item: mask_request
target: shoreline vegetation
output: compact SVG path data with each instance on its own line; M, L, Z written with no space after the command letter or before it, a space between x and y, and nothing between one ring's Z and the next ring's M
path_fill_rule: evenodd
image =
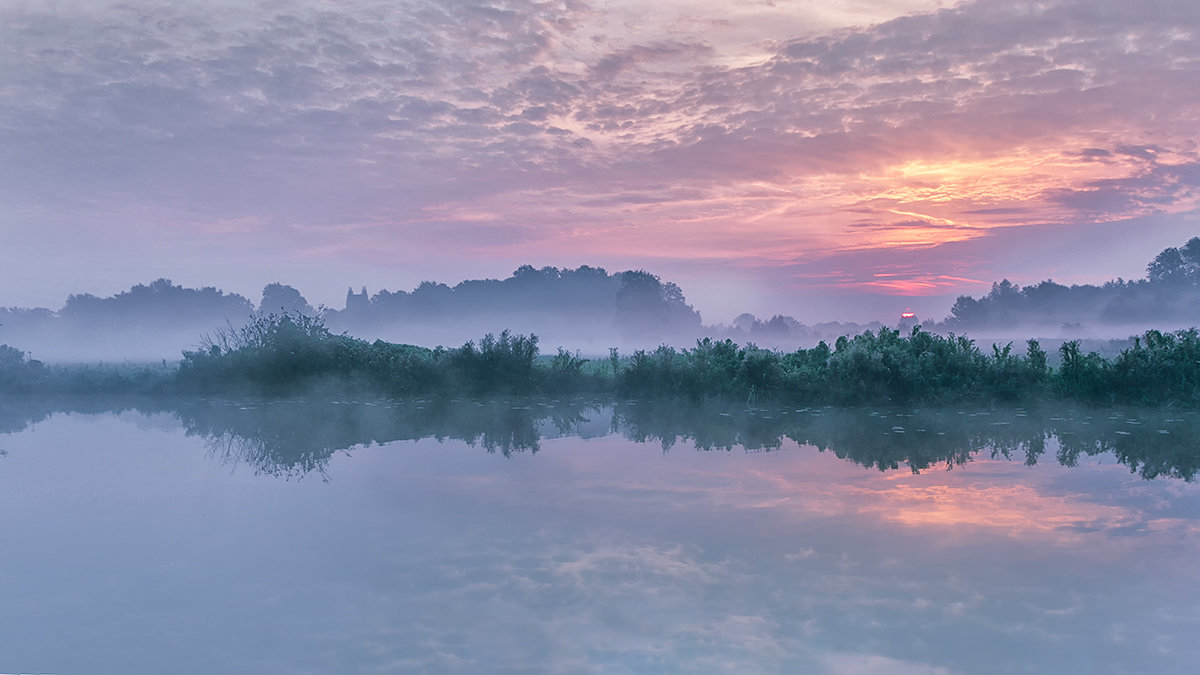
M554 355L540 356L537 336L502 332L456 348L430 348L380 341L371 342L330 331L320 316L286 313L257 316L246 325L218 330L175 364L156 367L47 366L14 346L0 345L0 394L70 394L309 395L350 393L381 396L604 395L626 399L743 400L749 405L771 402L808 405L936 405L966 403L1008 403L1060 399L1098 405L1152 405L1185 406L1200 403L1200 334L1195 328L1173 332L1147 331L1113 359L1083 352L1078 341L1067 342L1058 350L1059 365L1053 368L1036 340L1028 340L1022 353L1010 344L983 352L969 337L929 333L917 325L908 336L886 327L789 353L705 337L689 348L660 347L624 355L611 348L609 358L589 360L560 348Z

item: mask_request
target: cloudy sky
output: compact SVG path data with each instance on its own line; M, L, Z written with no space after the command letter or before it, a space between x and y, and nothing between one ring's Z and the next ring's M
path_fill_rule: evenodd
M522 1L518 0L272 0L260 2L124 0L0 0L0 305L59 307L69 292L109 294L164 275L186 285L215 285L256 299L263 284L278 280L298 286L313 302L340 307L347 285L409 290L423 279L503 278L521 264L645 269L677 282L709 322L728 321L739 311L790 313L804 320L886 318L908 305L939 319L957 294L983 294L995 279L1080 283L1141 276L1154 253L1200 233L1200 4L1190 0L939 1L931 0Z

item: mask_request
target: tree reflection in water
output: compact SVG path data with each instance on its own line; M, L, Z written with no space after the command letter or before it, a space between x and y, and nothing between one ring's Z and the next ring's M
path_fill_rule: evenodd
M537 453L542 438L618 433L638 443L658 443L665 452L683 443L702 451L778 451L789 441L813 447L864 467L885 470L907 467L915 472L966 465L978 454L1036 465L1050 449L1059 463L1072 467L1087 458L1107 453L1145 479L1172 477L1192 481L1200 468L1200 415L1175 409L1032 408L751 408L743 403L610 402L599 399L472 399L324 400L59 397L0 399L0 433L15 433L58 413L168 413L177 418L189 435L202 436L220 461L250 465L259 473L287 478L324 473L334 454L360 447L428 438L458 440L507 457L514 453Z

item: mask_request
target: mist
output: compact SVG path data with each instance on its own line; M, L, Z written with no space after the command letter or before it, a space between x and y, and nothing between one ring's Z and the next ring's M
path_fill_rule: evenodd
M807 324L784 313L760 318L746 311L725 321L705 321L679 285L642 269L610 273L602 267L565 268L521 266L504 279L463 280L454 285L428 280L409 290L347 288L343 307L313 307L299 288L277 282L266 285L257 301L210 286L192 290L162 278L104 298L85 293L71 294L61 308L0 308L0 344L8 344L48 363L173 362L224 330L236 329L256 316L276 314L320 316L332 332L359 338L430 347L455 347L503 332L536 337L543 354L560 348L593 359L608 357L612 348L624 355L665 345L686 349L705 337L785 351L807 348L842 337L889 328L906 335L916 326L936 334L968 336L982 346L1037 339L1053 350L1067 341L1082 341L1087 350L1113 356L1146 330L1175 331L1200 324L1200 238L1193 238L1182 246L1166 248L1147 264L1147 277L1136 280L1115 279L1102 285L1062 285L1049 280L1023 287L1002 279L981 297L959 296L946 317L919 317L914 311L866 323L834 322Z
M341 307L313 306L298 288L277 282L266 285L257 301L212 287L189 289L163 278L105 298L86 293L72 294L61 309L0 307L0 342L14 346L47 363L139 363L178 360L183 351L195 349L224 331L238 329L254 317L273 314L320 316L333 332L363 339L431 347L456 347L502 331L537 337L543 352L551 353L559 348L590 358L607 358L612 347L625 354L666 345L687 348L703 337L749 341L778 349L806 346L884 324L827 323L807 326L789 316L776 315L761 321L746 312L726 323L706 324L677 285L643 270L609 273L603 268L584 266L574 269L520 267L505 279L465 280L452 286L429 280L410 290L348 288Z

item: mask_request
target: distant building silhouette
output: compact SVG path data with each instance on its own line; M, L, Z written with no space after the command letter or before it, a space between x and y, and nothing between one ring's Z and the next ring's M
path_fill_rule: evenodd
M345 311L350 312L367 311L370 306L370 302L367 290L364 286L359 294L353 292L352 287L348 289L346 299Z

